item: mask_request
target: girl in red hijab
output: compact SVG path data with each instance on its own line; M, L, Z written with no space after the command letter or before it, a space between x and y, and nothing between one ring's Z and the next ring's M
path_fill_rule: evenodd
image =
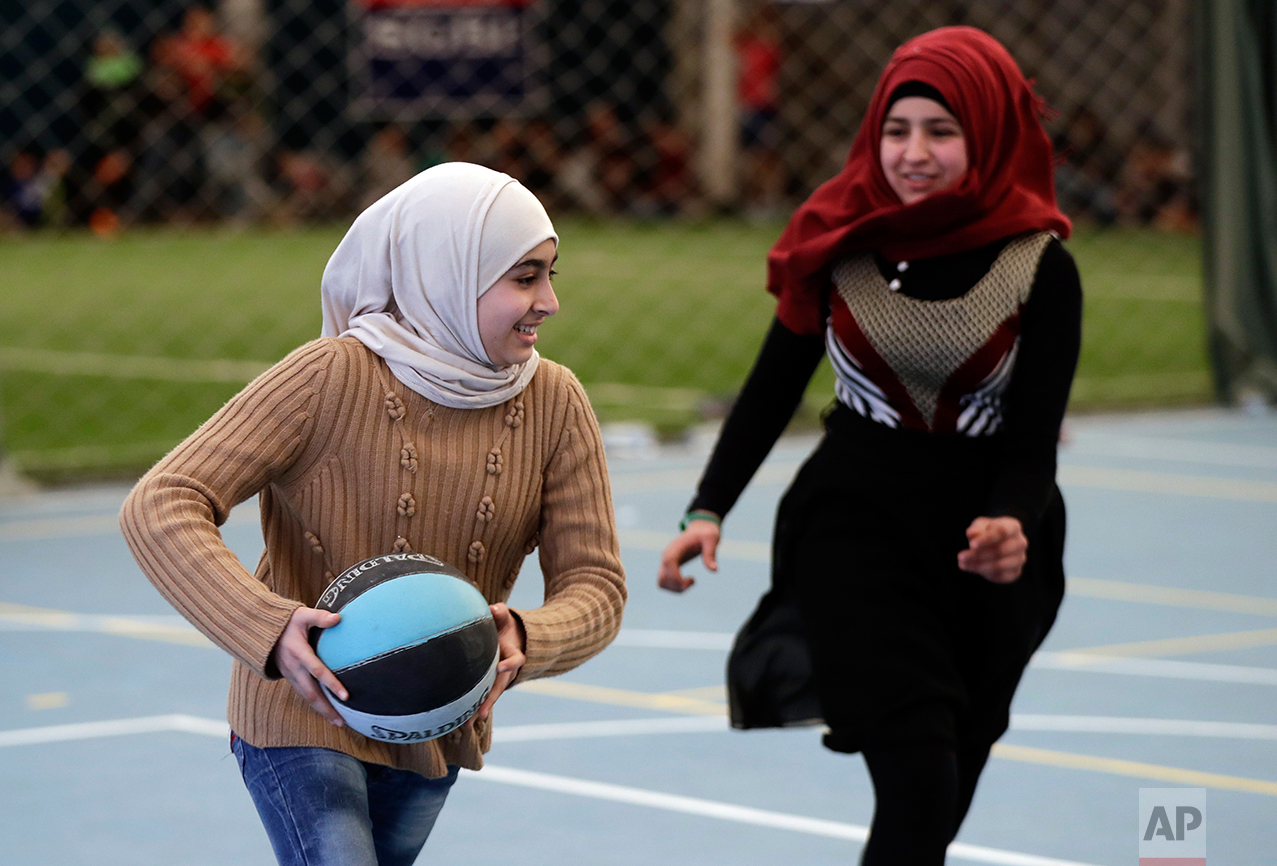
M1063 592L1064 506L1055 482L1056 446L1080 347L1081 291L1075 263L1061 244L1071 225L1055 204L1051 146L1039 120L1044 106L1004 47L973 27L946 27L917 37L898 48L882 74L844 169L799 207L768 257L768 288L778 299L776 319L725 426L677 537L664 551L658 583L679 593L693 584L680 567L699 554L713 572L720 524L792 416L821 357L828 356L836 373L835 401L825 415L825 435L781 501L774 535L772 588L736 639L728 670L731 717L738 729L824 722L828 749L865 755L877 803L862 864L940 864L965 815L992 745L1007 728L1010 703L1020 675L1054 620Z

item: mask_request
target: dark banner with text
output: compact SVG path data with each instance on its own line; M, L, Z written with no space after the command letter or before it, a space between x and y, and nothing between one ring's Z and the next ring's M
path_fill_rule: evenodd
M519 112L529 98L530 30L531 0L357 0L353 3L352 64L357 88L354 104L359 112L371 118L395 119Z

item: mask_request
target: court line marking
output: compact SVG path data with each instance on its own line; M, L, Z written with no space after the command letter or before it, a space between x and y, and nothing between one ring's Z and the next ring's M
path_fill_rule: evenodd
M78 614L60 610L39 608L0 602L0 624L46 630L99 632L116 636L211 648L214 644L190 624L173 624L129 617Z
M554 678L533 680L519 683L515 688L530 693L603 704L672 712L684 714L723 717L727 712L724 704L668 693L650 693L577 683Z
M1059 652L1039 651L1030 662L1030 667L1221 682L1277 685L1277 669L1131 657L1139 654L1130 652L1125 655L1109 652L1111 646ZM172 617L151 621L142 618L92 615L0 602L0 630L31 629L101 632L119 636L212 648L213 644L190 624L168 622ZM631 629L622 629L614 642L617 646L724 651L730 650L734 635L729 633ZM1263 637L1276 630L1257 631L1171 640L1196 642L1197 650L1178 648L1177 652L1200 651L1228 648L1248 639L1247 647L1273 642ZM1117 645L1117 649L1136 647L1158 642L1130 645ZM1228 647L1219 645L1229 639L1234 643ZM632 702L623 705L653 707Z
M1277 599L1219 592L1157 586L1103 579L1071 577L1065 582L1068 594L1079 596L1137 602L1154 603L1163 605L1230 612L1277 616Z
M1176 719L1012 713L1010 731L1021 731L1090 733L1171 736L1258 740L1277 740L1277 725Z
M467 776L481 780L670 811L745 824L863 843L868 837L868 828L860 825L826 820L613 784L498 766L487 765L481 772L467 772ZM948 857L1003 866L1095 866L1091 864L955 842L947 848Z
M1192 720L1057 715L1012 714L1011 731L1099 733L1260 740L1277 740L1277 725L1264 725ZM493 742L499 744L535 741L694 733L728 733L732 730L722 714L715 716L674 717L510 725L494 729ZM218 737L226 736L229 731L226 722L183 714L167 714L155 716L0 731L0 748L159 732L181 732Z
M1166 587L1120 581L1070 577L1067 581L1067 592L1072 595L1239 613L1277 616L1277 599L1218 592ZM113 513L109 515L84 516L69 518L48 518L0 523L0 542L42 540L74 536L118 533L118 517ZM770 543L732 539L724 539L717 552L721 558L770 563ZM674 536L670 533L646 530L622 529L618 533L622 547L660 552ZM224 526L257 523L257 514L249 510L235 509ZM688 648L718 648L709 646Z
M1277 629L1254 630L1143 641L1069 650L1071 654L1116 657L1144 657L1149 658L1172 655L1251 648L1277 644Z
M610 801L825 837L864 842L868 835L868 827L748 807L733 804L563 776L547 774L488 764L481 772L465 771L468 777L497 783ZM144 733L178 732L223 738L228 737L229 729L225 722L181 714L166 715L0 732L0 746L12 746ZM1090 864L961 843L951 843L947 853L954 858L1004 866L1095 866Z
M731 633L622 628L613 642L617 646L675 649L727 651L731 648L735 636Z
M1150 779L1197 787L1207 787L1273 796L1277 796L1277 782L1239 777L1110 758L1061 752L1016 745L998 743L993 746L992 756L1002 759L1138 778Z
M183 714L166 714L154 716L48 726L0 731L0 747L6 747L72 741L116 736L163 732L178 732L209 736L225 737L229 736L229 728L226 722Z
M1080 432L1062 450L1067 455L1103 456L1260 469L1277 469L1277 447L1239 443L1226 443L1186 439L1172 439L1143 435L1129 435Z
M1154 677L1277 686L1277 669L1172 660L1114 657L1068 652L1037 651L1028 664L1033 668Z
M1115 734L1146 736L1175 736L1266 741L1277 740L1277 725L1174 719L1012 713L1010 731ZM662 734L699 733L726 733L732 730L723 715L706 716L514 725L494 728L493 735L495 743Z
M516 742L663 734L698 733L722 733L732 731L723 714L716 716L696 716L619 720L512 725L493 728L493 742L499 744Z
M1277 482L1197 476L1123 469L1089 467L1062 463L1058 469L1057 477L1060 486L1093 488L1131 492L1267 503L1277 502Z
M1099 467L1060 463L1057 472L1058 483L1064 487L1092 488L1130 492L1266 503L1277 503L1277 482ZM684 490L691 492L699 480L702 469L663 469L648 473L635 472L614 474L612 486L615 493L646 492L661 490ZM763 465L751 483L758 484L787 484L799 467L799 463L777 462Z
M994 745L992 754L999 759L1203 787L1209 787L1277 797L1277 782L1109 758L999 743ZM145 733L178 732L223 738L229 734L226 722L182 714L155 716L0 731L0 747L40 744ZM567 723L557 726L536 725L508 727L504 740L518 741L520 727L526 729L523 739L548 739L551 726L570 731L575 727L577 736L615 736L619 730L627 734L689 732L708 729L721 730L721 719L715 719L711 729L708 719L677 720L624 720L608 723ZM1152 722L1160 724L1178 720L1122 720L1118 722ZM602 725L612 725L613 732L604 734ZM791 816L800 821L817 820ZM1228 723L1189 723L1219 725ZM1013 861L985 860L999 863ZM484 772L494 769L490 764Z

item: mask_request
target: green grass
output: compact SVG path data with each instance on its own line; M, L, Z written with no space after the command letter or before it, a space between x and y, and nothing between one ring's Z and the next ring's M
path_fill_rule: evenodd
M138 470L186 434L237 390L247 373L212 367L202 362L271 362L319 332L319 275L342 230L317 229L293 232L137 231L108 242L86 234L38 235L0 240L0 406L4 446L27 471L50 478ZM639 418L677 429L730 398L748 369L774 307L763 288L765 254L782 226L720 221L696 224L561 222L560 313L542 332L541 352L572 367L587 385L604 419ZM1199 242L1193 237L1132 230L1081 233L1068 243L1082 271L1086 300L1084 345L1073 407L1087 409L1208 401L1210 388L1204 345ZM825 402L833 387L826 364L809 390L814 402ZM122 366L134 359L161 359L154 367L128 377Z

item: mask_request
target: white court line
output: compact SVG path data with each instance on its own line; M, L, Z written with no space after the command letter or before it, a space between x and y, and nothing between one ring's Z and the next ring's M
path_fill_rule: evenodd
M475 779L615 802L824 837L863 842L868 838L868 827L772 811L606 783L503 767L488 765L482 771L466 774ZM1004 866L1091 866L1095 865L954 842L948 848L948 856L958 859Z
M1277 685L1277 669L1169 660L1097 656L1086 653L1038 651L1028 665L1033 668L1218 682ZM190 625L171 615L151 617L110 617L13 606L0 602L0 631L43 630L105 632L130 637L142 637L200 646L213 646ZM735 636L728 632L702 632L623 628L614 641L615 646L688 650L729 651Z
M1277 725L1169 719L1031 714L1011 714L1011 731L1035 731L1183 736L1257 740L1277 740ZM731 731L725 717L694 716L512 725L495 728L493 742L500 743L687 733L718 733ZM225 738L229 731L226 722L182 714L163 715L0 731L0 748L160 732L177 732Z
M182 714L165 715L0 731L0 747L27 745L146 733L177 732L220 737L228 737L229 728L226 722Z
M1031 659L1029 668L1068 670L1090 673L1145 676L1219 682L1277 685L1277 669L1169 660L1095 656L1084 653L1039 651Z
M611 784L490 765L479 772L466 771L467 776L481 780L593 798L814 835L863 842L867 839L868 829L862 826ZM224 738L229 730L225 722L180 714L5 731L0 732L0 746L13 746L133 734L172 731ZM951 843L947 853L954 858L1006 866L1095 866L1075 861L1069 861L960 843ZM550 726L510 726L506 731L517 731L520 727L536 731ZM700 720L634 720L630 723L658 721L701 721Z
M1200 737L1257 740L1277 740L1277 725L1170 719L1012 713L1010 719L1010 730L1016 732L1031 731ZM642 719L518 725L494 728L493 737L495 743L662 734L730 732L730 728L724 716L706 717Z
M1012 713L1010 726L1012 731L1036 731L1129 734L1164 736L1185 736L1261 740L1277 740L1277 725L1171 719L1027 714Z
M633 647L729 651L735 636L729 633L659 630L622 628L614 640L612 645Z
M1033 668L1218 682L1277 685L1277 669L1170 660L1099 656L1078 652L1038 651L1028 665ZM151 617L111 617L23 607L0 602L0 631L19 630L47 630L103 632L132 637L142 637L201 646L213 646L190 625L171 615ZM688 650L728 651L735 637L732 633L623 628L613 643L618 646Z

